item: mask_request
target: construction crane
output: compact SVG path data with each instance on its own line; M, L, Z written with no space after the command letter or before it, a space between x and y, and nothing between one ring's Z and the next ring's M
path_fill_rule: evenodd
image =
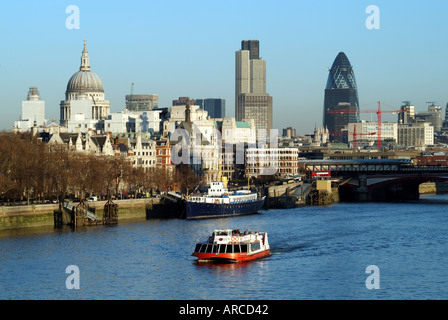
M353 149L356 150L357 148L357 136L362 135L376 135L376 132L370 133L357 133L356 124L354 125L353 136ZM321 132L320 135L328 134L329 135L347 135L349 134L348 130L347 132Z
M357 133L356 127L356 123L354 126L353 135L353 147L356 151L357 147L357 136L360 135L374 135L378 134L376 132L370 133Z
M381 150L381 134L382 114L385 113L400 113L408 111L405 109L401 110L387 111L382 111L381 108L381 103L382 102L378 101L378 110L352 110L348 109L338 110L329 110L326 112L331 114L358 113L376 113L377 115L377 144L378 150Z

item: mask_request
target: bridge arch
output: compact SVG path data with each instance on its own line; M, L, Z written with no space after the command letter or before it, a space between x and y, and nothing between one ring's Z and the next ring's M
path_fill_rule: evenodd
M439 176L437 175L429 174L427 175L389 175L385 176L365 175L361 175L352 179L339 187L339 194L340 200L345 202L358 201L381 202L403 201L410 200L417 200L420 196L419 187L422 183L429 182L448 182L448 176Z
M419 198L419 185L425 182L432 181L448 181L448 166L415 166L410 159L362 159L340 160L306 160L299 160L299 168L308 173L311 179L313 172L329 172L332 178L341 178L339 185L339 197L341 201L389 201L414 200Z

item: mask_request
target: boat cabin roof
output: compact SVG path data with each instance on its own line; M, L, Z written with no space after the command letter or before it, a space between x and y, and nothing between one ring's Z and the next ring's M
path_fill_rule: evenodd
M214 230L214 234L217 235L227 235L231 233L232 233L232 229L217 229L219 230Z
M256 232L248 230L242 232L238 229L217 229L215 230L214 231L214 235L217 236L222 236L239 235L256 234L260 232Z

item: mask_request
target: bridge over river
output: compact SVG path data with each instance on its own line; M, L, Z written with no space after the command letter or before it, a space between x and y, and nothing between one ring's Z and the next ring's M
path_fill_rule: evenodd
M333 180L338 180L339 192L340 201L388 201L415 200L419 198L419 185L426 182L431 182L448 181L448 166L414 166L411 160L405 159L370 159L368 160L303 160L299 161L299 168L303 169L310 173L315 172L328 172L331 176Z

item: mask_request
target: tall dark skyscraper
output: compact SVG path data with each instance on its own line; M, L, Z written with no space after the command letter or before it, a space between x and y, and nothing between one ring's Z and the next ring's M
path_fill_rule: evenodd
M344 52L340 52L337 56L330 70L325 91L324 108L324 117L323 122L324 128L328 128L330 135L330 141L336 142L340 142L342 137L339 135L330 134L334 132L341 132L342 128L349 123L355 123L359 121L359 108L358 91L353 68ZM329 113L329 111L336 111L339 110L349 110L348 112L334 113Z

